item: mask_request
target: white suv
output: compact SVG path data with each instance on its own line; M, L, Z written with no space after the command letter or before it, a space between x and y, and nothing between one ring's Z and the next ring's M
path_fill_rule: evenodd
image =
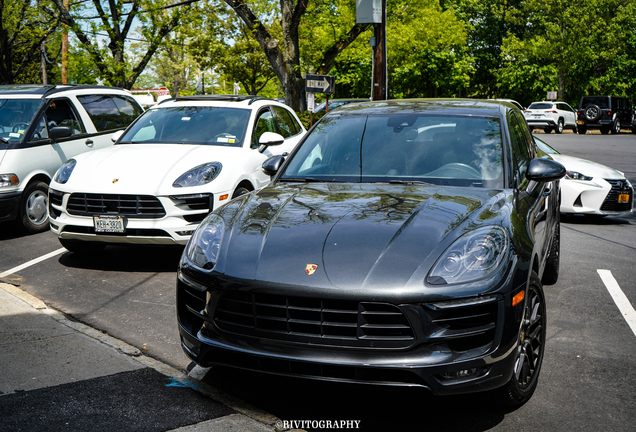
M564 129L571 129L576 133L577 129L576 116L576 111L565 102L560 102L542 101L540 102L534 102L523 112L527 123L530 129L542 128L545 133L549 133L553 130L557 133L562 133Z
M182 97L166 100L150 108L129 127L112 147L75 157L62 166L51 183L49 198L50 226L64 247L74 252L97 252L109 244L146 244L185 245L193 232L208 213L238 196L266 185L271 180L262 170L262 164L270 157L291 152L306 132L293 110L278 101L255 96L210 95Z
M81 153L113 145L111 136L115 131L125 129L143 110L129 91L112 87L80 85L76 86L62 85L2 85L0 89L0 222L17 221L27 232L34 233L48 230L47 199L48 185L57 169L68 159Z

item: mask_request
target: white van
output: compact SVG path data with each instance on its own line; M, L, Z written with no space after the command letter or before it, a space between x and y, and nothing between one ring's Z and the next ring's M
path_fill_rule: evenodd
M80 153L113 145L111 137L114 132L124 129L144 111L129 91L113 87L84 85L2 85L0 89L0 222L15 221L30 233L40 232L48 229L48 185L58 168L67 160Z

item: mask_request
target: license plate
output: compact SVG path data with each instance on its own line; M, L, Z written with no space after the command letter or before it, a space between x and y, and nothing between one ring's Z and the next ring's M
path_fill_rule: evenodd
M586 123L583 121L577 121L577 124L581 124L582 125Z
M628 203L630 200L630 195L628 194L619 194L618 198L618 202L621 203Z
M125 233L125 221L123 217L117 216L111 216L106 215L102 216L94 216L94 227L96 233Z

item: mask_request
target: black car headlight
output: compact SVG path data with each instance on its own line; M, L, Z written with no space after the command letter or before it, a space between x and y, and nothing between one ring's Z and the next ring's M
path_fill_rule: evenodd
M69 159L59 168L54 176L53 180L58 183L63 184L67 183L76 165L76 159Z
M507 230L498 226L485 226L467 233L458 238L441 256L434 265L427 278L428 284L437 285L464 283L487 277L497 271L507 255L509 247L509 236Z
M222 169L222 164L219 162L211 162L197 166L189 170L183 174L173 183L172 187L190 187L203 185L208 183L215 179L220 173Z
M225 226L223 218L216 214L212 213L203 220L198 228L193 235L188 244L185 252L187 257L192 264L202 269L209 270L213 268L217 261L223 237Z

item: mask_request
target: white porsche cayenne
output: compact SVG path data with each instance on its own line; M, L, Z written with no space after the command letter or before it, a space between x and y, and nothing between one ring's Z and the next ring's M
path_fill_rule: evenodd
M209 212L228 202L233 198L266 185L271 179L262 172L261 165L269 157L290 152L306 132L295 113L287 106L274 100L251 96L219 96L181 97L165 101L149 109L124 131L114 146L76 156L65 163L57 172L49 187L49 219L51 227L63 246L73 252L92 252L101 250L108 244L169 244L185 245L196 228Z
M575 157L561 154L546 143L535 137L535 141L539 150L547 154L554 160L562 164L566 169L566 176L560 181L561 199L560 212L565 215L580 214L602 216L616 216L633 212L634 191L632 185L622 172L598 163Z

